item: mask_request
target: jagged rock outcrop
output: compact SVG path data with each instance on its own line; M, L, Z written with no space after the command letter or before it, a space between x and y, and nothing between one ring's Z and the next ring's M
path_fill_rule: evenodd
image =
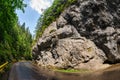
M78 3L69 7L61 16L63 18L60 18L62 22L61 23L72 25L75 27L80 34L82 36L86 37L88 39L92 40L99 48L103 50L107 57L107 62L112 63L120 62L120 51L117 49L119 48L118 45L120 45L120 44L117 44L117 40L118 42L120 38L120 1L118 0L78 0ZM59 26L60 22L57 23L58 28L62 27L65 25L60 25Z
M43 66L48 66L50 65L55 67L64 68L74 68L81 69L79 68L93 69L97 69L102 67L103 63L115 63L120 62L120 1L118 0L78 0L78 2L66 9L55 22L54 22L44 31L43 35L36 44L33 48L33 55L35 59L38 63L39 64Z
M98 49L92 41L88 40L85 38L80 36L79 34L73 26L68 25L64 26L64 27L57 30L53 32L48 35L47 36L46 31L44 34L46 34L46 36L44 36L41 38L39 40L36 46L34 46L33 52L36 57L36 59L39 65L46 66L53 66L59 68L69 68L82 69L80 68L89 69L96 69L101 68L103 67L102 63L106 60L106 57L102 50ZM51 30L48 29L46 30L51 32L52 28ZM100 66L102 67L99 67Z

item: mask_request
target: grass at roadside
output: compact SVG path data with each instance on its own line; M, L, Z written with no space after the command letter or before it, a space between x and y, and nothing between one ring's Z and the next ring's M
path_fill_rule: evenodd
M60 72L71 73L80 73L91 72L89 70L83 69L78 70L74 69L65 69L67 70L63 69L55 69L54 71Z
M70 73L87 73L92 72L92 70L84 69L71 69L73 68L68 69L64 69L53 66L50 65L46 66L36 65L38 64L34 61L32 61L32 64L36 66L38 66L38 68L46 69L49 70L57 72Z

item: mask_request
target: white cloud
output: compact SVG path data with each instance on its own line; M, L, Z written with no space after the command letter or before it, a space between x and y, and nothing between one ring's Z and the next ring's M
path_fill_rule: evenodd
M31 7L35 10L40 14L42 14L44 9L46 9L52 5L52 2L55 0L31 0L30 3L30 7Z

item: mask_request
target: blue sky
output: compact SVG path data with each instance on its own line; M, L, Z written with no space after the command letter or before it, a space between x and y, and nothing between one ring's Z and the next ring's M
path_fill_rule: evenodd
M25 9L25 13L21 12L23 11L17 10L16 12L18 16L20 24L23 24L25 21L26 27L29 27L30 31L32 34L32 35L36 34L34 33L35 29L38 19L43 12L43 11L40 10L45 9L49 7L50 5L51 7L51 5L53 1L54 0L24 0L24 3L28 4L27 5L27 7Z

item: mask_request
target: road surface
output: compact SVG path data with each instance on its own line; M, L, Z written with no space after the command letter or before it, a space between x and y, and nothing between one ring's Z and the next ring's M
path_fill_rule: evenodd
M9 79L7 80L120 80L120 65L116 65L108 68L107 69L94 72L88 73L63 73L47 70L41 69L37 67L30 62L17 62L19 63L15 63L12 68L10 72Z
M45 77L44 74L39 73L39 70L35 69L37 68L35 67L30 63L32 62L20 62L16 63L13 65L9 75L9 79L7 80L47 80L47 79L46 75Z

